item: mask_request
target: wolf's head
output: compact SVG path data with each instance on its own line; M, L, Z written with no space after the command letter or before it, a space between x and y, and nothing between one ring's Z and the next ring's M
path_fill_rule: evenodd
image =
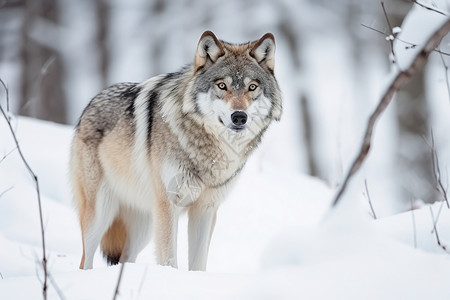
M196 53L194 67L194 76L195 110L216 127L225 127L235 132L258 131L265 129L272 120L279 120L282 112L281 94L274 75L274 65L275 43L274 36L269 32L257 41L237 45L218 40L212 32L207 31L201 36Z

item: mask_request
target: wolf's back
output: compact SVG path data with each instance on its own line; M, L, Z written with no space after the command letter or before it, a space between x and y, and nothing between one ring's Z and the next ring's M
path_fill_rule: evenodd
M105 89L93 98L83 112L77 126L77 133L80 138L87 143L91 143L98 144L104 136L106 136L114 127L121 118L127 118L132 122L134 109L134 101L140 91L140 89L136 83L118 83Z

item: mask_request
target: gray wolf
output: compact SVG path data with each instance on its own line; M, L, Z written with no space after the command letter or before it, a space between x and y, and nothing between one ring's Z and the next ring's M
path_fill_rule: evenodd
M260 142L271 121L280 119L282 111L281 93L274 75L275 40L272 34L266 34L256 41L242 44L233 44L218 40L212 32L206 31L200 38L193 63L177 72L153 77L142 83L119 83L105 89L92 99L80 117L72 143L70 163L70 174L82 232L83 252L80 268L89 269L93 267L94 254L99 245L108 263L134 262L139 253L154 235L157 263L177 267L177 238L178 216L187 210L188 216L189 270L205 270L209 246L216 221L217 210L250 155Z

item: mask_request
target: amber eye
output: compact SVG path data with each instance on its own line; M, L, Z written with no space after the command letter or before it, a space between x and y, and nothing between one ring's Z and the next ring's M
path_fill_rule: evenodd
M250 90L248 91L255 91L258 86L255 84L250 84L248 89Z
M222 90L227 90L226 84L223 82L221 82L217 84L218 88Z

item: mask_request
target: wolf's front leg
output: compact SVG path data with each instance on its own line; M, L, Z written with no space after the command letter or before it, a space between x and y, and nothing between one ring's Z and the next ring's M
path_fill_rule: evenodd
M213 231L215 226L218 204L206 203L200 199L189 208L188 234L189 252L189 270L196 270L205 271L206 267L209 247Z
M166 199L158 199L156 204L154 216L155 239L156 255L158 264L166 266L171 266L177 269L177 237L178 221L179 209Z

